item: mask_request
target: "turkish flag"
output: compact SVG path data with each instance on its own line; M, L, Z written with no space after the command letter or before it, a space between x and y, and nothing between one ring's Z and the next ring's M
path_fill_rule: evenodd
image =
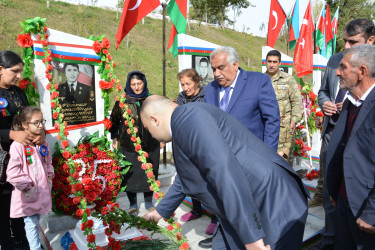
M116 39L117 39L116 50L120 44L123 39L134 26L148 14L160 5L160 0L125 0L121 19L119 27L117 32Z
M314 26L312 18L311 9L311 1L309 1L302 23L299 40L298 38L297 42L294 57L294 61L295 67L298 77L304 76L313 72L313 36Z
M270 11L268 27L267 44L267 46L274 47L275 44L282 27L285 21L286 17L286 15L278 1L279 0L271 0Z

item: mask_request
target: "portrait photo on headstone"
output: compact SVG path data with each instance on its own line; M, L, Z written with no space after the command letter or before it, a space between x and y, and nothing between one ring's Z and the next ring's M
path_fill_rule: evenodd
M197 72L202 76L203 80L201 83L201 87L204 87L214 80L213 73L210 62L210 60L209 56L203 56L193 55L192 58L192 68L196 69Z
M95 94L95 90L94 85L95 81L94 66L85 64L79 64L67 62L66 63L53 61L50 63L53 67L52 73L58 84L59 102L61 105L64 118L68 125L76 125L96 121Z

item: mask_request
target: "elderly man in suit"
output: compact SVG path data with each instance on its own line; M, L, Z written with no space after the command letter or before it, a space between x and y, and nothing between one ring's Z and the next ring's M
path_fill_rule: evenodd
M160 96L151 96L145 101L141 111L141 118L144 125L154 137L161 142L172 142L177 174L175 181L168 191L165 197L158 205L155 211L148 213L144 217L149 220L159 221L162 217L169 218L187 194L201 201L208 211L217 217L219 225L214 235L213 244L213 249L281 249L301 249L304 227L307 215L307 192L301 180L288 163L237 120L227 113L209 104L203 103L193 103L179 106L170 100Z
M64 70L66 78L67 78L67 82L59 85L58 90L60 99L62 103L74 104L79 103L86 103L90 102L90 97L92 89L91 87L77 81L79 74L79 68L78 64L66 63L64 66ZM92 92L92 98L94 97Z
M215 80L208 85L206 89L205 101L216 106L230 114L237 119L254 134L261 140L275 151L277 151L280 125L280 119L279 108L274 90L269 77L265 74L254 72L245 71L239 67L239 60L236 51L230 47L219 47L211 53L210 58Z
M336 73L340 81L340 89L348 90L348 96L343 105L340 116L333 130L327 153L327 185L331 200L336 209L336 226L335 249L374 249L375 245L375 129L375 89L375 47L371 45L359 45L344 52L344 56L340 63Z
M335 209L330 202L327 187L325 183L326 159L327 150L331 135L341 110L346 91L343 90L339 91L339 81L336 75L336 71L343 56L342 52L332 56L328 61L326 71L323 78L321 87L318 94L318 102L325 116L321 135L322 143L320 154L320 169L321 169L316 193L313 198L309 201L309 206L312 207L321 205L322 203L325 211L325 226L321 234L322 236L320 244L309 249L314 250L325 250L334 249L335 227L334 223L335 219ZM363 44L373 44L375 39L375 29L374 24L371 20L365 19L356 19L349 22L345 29L343 37L345 44L345 50L355 46Z

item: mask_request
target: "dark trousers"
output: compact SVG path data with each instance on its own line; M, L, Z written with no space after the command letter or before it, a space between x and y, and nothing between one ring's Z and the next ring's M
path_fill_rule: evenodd
M0 240L1 250L9 250L14 249L13 244L14 241L17 242L23 241L27 243L26 235L24 227L24 223L23 218L19 218L13 219L10 218L10 209L11 193L7 194L0 194ZM14 235L11 238L11 232Z
M337 213L336 228L335 249L340 250L345 249L349 250L353 249L362 250L375 250L375 234L370 234L360 230L356 222L356 219L351 210L349 206L348 201L339 194L337 201Z
M326 131L322 139L322 142L320 156L320 168L321 166L320 172L323 176L323 185L322 189L323 195L323 206L325 213L325 225L321 233L321 241L322 245L333 245L335 241L335 230L336 212L336 208L332 204L330 200L327 186L326 181L327 172L326 161L328 146L332 133L334 126L329 124L326 129Z

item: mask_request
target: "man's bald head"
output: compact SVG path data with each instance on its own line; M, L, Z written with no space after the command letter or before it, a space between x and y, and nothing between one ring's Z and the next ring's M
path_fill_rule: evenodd
M161 142L165 143L171 141L171 137L169 129L170 127L170 122L172 114L174 110L178 105L169 99L165 97L157 95L153 95L145 99L142 106L141 111L141 119L144 126L151 134L155 139Z

